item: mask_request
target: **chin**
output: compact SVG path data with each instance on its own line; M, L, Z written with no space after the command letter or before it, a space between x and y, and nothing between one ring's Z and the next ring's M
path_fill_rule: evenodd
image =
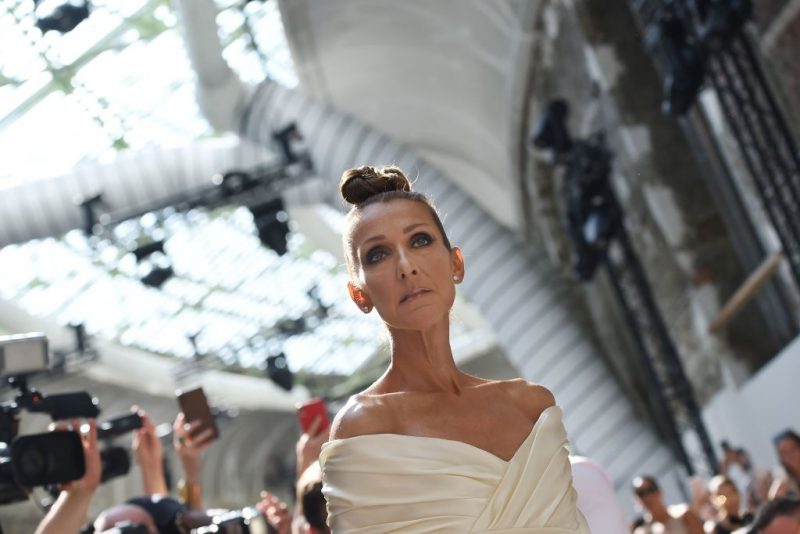
M390 328L399 330L420 331L426 330L430 328L441 321L449 319L449 310L442 312L438 307L427 306L402 313L402 317L395 317L390 320L383 319Z

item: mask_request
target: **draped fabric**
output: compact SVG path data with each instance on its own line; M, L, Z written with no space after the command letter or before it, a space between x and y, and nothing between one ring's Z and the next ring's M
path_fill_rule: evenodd
M586 534L590 532L576 505L561 409L555 405L544 411L525 440L510 460L505 461L486 451L465 443L446 439L389 434L366 435L331 441L324 445L320 458L324 482L323 489L328 505L328 521L335 534L388 533L392 532L415 533L437 532L450 533L491 532L495 533Z

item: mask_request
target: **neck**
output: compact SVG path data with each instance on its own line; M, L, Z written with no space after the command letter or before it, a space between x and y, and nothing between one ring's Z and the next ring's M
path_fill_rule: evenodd
M392 360L389 368L384 376L391 388L397 391L436 392L447 392L460 394L462 386L462 374L455 365L449 338L449 319L446 315L441 321L423 331L402 330L390 329Z
M648 514L651 516L652 520L663 524L671 517L668 512L667 508L663 504L654 505L654 506L648 510Z

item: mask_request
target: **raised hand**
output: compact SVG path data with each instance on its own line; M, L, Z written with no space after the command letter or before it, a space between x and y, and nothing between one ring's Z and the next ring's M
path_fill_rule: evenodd
M144 410L135 406L131 409L137 413L142 418L142 427L136 430L133 434L132 450L141 471L145 495L159 494L164 495L168 494L163 469L163 446L155 431L155 425Z

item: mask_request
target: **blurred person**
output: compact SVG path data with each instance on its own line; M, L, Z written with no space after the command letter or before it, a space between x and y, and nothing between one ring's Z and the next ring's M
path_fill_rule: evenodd
M691 496L691 508L703 523L715 519L717 513L716 509L711 501L711 495L706 482L701 476L693 475L688 480Z
M630 531L625 513L616 496L613 482L605 469L596 461L590 458L578 456L570 456L573 479L573 485L577 493L577 506L584 516L592 534L622 534Z
M347 216L343 240L345 260L350 276L348 287L351 300L365 315L375 309L388 330L392 358L386 372L364 391L352 396L331 424L330 440L322 448L320 463L324 476L323 492L328 504L328 523L333 532L416 532L449 531L468 532L509 529L583 533L589 532L582 514L577 509L561 411L549 389L523 380L485 380L461 372L455 364L450 343L450 314L457 288L466 275L462 250L451 245L429 198L412 191L410 182L399 167L362 167L345 171L339 186L343 199L353 206Z
M279 498L268 491L262 491L260 495L261 499L256 505L256 508L262 512L266 518L270 526L275 530L277 534L291 534L304 532L302 530L296 529L292 514L288 505Z
M749 532L763 534L800 534L800 499L792 497L779 497L769 502L768 502L760 509L752 526Z
M299 534L330 534L331 531L327 524L327 510L326 501L322 491L323 485L322 472L319 462L313 462L300 477L297 483L297 510L303 521L300 524L302 528L297 530Z
M322 446L328 439L328 426L324 424L321 418L317 416L312 422L307 433L302 433L297 442L295 447L296 457L296 477L298 478L313 464L318 462Z
M697 515L685 504L668 506L664 503L660 488L655 479L649 476L640 476L633 479L632 486L635 495L644 512L641 525L635 528L634 534L700 534L704 533L702 523Z
M318 534L331 532L326 524L327 518L326 502L322 492L322 476L319 461L319 457L323 443L327 441L328 429L321 417L317 417L312 422L307 432L302 433L295 446L297 468L296 493L296 504L292 521L292 534Z
M68 483L61 486L61 490L55 502L37 527L35 534L67 534L78 533L83 525L88 522L88 511L93 497L100 483L102 467L97 439L96 423L94 419L89 419L88 424L83 427L75 419L72 423L72 430L80 433L83 449L85 465L85 472L82 478ZM64 429L64 425L59 425L54 428Z
M126 503L110 507L100 513L94 523L95 532L99 533L125 523L145 526L150 534L184 534L194 528L210 524L213 518L202 512L188 510L184 504L168 496L156 494L131 498Z
M793 429L787 429L777 435L773 440L780 462L785 472L784 476L776 478L770 491L770 499L786 496L800 497L800 436Z
M774 481L773 472L769 469L758 468L754 470L752 484L747 490L747 501L746 506L747 510L753 513L758 510L760 506L768 501L770 497L770 490Z
M709 492L711 496L711 501L715 506L717 513L714 520L707 522L706 532L717 534L730 534L736 530L749 524L753 521L753 515L747 512L742 513L740 493L735 483L730 479L722 475L716 475L709 483Z

